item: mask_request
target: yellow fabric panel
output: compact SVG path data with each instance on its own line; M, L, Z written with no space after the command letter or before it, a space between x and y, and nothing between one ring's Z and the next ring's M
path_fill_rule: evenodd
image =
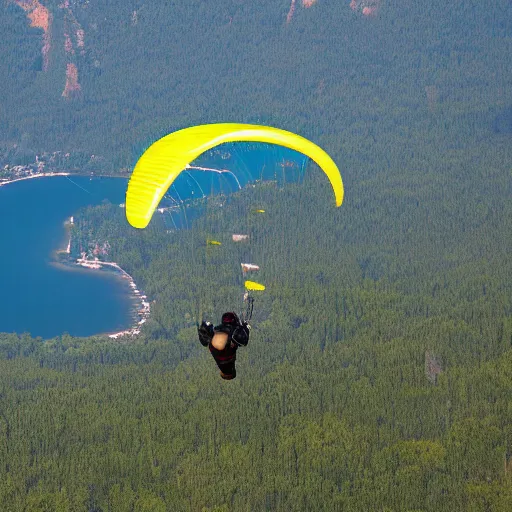
M265 290L265 286L256 282L246 280L245 283L245 288L248 290L252 290L261 291Z
M126 196L126 214L128 222L136 228L145 228L162 198L178 175L194 160L204 152L220 144L230 142L261 142L281 145L304 154L316 162L329 178L334 192L337 207L342 204L344 192L340 173L336 165L329 155L318 146L305 138L293 133L276 128L256 125L231 123L221 123L190 127L172 133L156 141L145 151L136 164L128 185Z

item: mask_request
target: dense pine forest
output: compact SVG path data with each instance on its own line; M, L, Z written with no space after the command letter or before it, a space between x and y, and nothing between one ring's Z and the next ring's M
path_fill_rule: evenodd
M301 133L323 146L339 164L346 190L344 205L337 209L324 174L312 163L299 183L263 183L223 198L211 198L188 205L186 229L173 230L157 214L146 230L131 229L120 206L107 204L77 212L73 234L74 250L91 240L110 242L110 258L131 274L152 302L152 312L139 337L111 341L107 337L35 339L28 333L0 334L0 509L8 511L144 512L149 511L270 511L488 512L512 510L512 136L510 55L512 38L511 3L500 0L490 7L484 2L382 3L377 16L365 18L341 1L319 1L309 9L297 7L293 20L285 23L290 1L174 2L166 6L142 1L98 3L69 2L85 33L85 52L73 54L81 89L75 96L62 97L68 51L57 44L72 16L52 1L54 49L46 71L41 56L41 29L31 27L23 10L12 1L0 5L1 55L0 144L2 163L31 163L40 152L69 151L68 164L83 172L128 172L143 149L164 133L192 124L230 120L266 123ZM216 322L223 310L240 306L240 258L249 256L263 267L258 278L268 287L256 300L249 346L238 351L236 380L222 381L211 355L198 343L196 322L204 317ZM231 233L250 232L250 245L230 244ZM208 246L210 237L222 242L222 246ZM253 215L255 207L265 209L265 215Z

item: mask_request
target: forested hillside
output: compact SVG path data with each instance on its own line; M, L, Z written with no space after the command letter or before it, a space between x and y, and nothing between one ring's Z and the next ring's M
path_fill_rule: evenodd
M2 335L2 458L1 500L15 510L144 510L508 510L512 502L511 483L512 419L510 415L512 339L510 273L510 208L508 191L497 186L486 219L492 230L472 225L469 245L461 234L479 219L448 216L444 203L419 190L412 199L399 201L386 190L363 193L353 207L336 210L320 173L311 168L306 183L242 192L211 217L200 218L191 229L168 234L158 217L146 231L127 228L122 208L104 205L78 215L77 236L92 228L94 238L110 240L113 258L131 273L156 303L143 335L129 344L93 338L84 341L66 336L43 343L26 336ZM198 299L209 304L218 316L237 292L235 250L227 242L210 254L205 242L208 232L225 241L247 207L264 204L269 214L251 228L263 262L267 293L256 302L250 346L239 350L238 377L234 382L221 381L211 356L198 344L195 323ZM458 200L469 202L476 178L469 179ZM382 222L376 222L372 211L381 212Z
M290 1L156 2L42 2L52 13L52 46L46 71L41 48L42 28L31 27L27 12L11 1L2 3L0 77L6 92L0 99L2 162L31 161L42 151L68 151L78 169L109 171L130 170L141 151L162 134L194 123L232 121L267 123L301 133L323 146L339 164L346 190L345 202L336 210L326 177L311 163L301 183L252 187L222 200L207 200L204 214L180 231L169 230L158 214L146 230L130 229L121 207L106 204L76 213L73 241L109 240L111 259L128 271L152 301L151 315L139 338L112 341L100 336L84 339L64 335L44 342L27 334L0 334L0 504L7 511L271 511L512 511L512 203L511 77L509 64L512 36L511 2L381 2L374 15L361 14L377 2L318 1L307 8L298 1L289 21ZM197 340L196 321L203 315L213 321L239 297L239 247L229 243L231 234L248 228L267 291L257 299L249 346L238 351L237 379L223 382L211 357ZM68 64L76 66L79 88L64 96ZM264 207L266 215L251 218L250 210ZM70 52L65 33L75 26ZM223 242L223 246L208 247L211 236ZM85 33L80 47L76 22Z
M421 148L427 137L453 149L459 148L470 132L490 133L494 120L510 103L510 78L505 56L511 53L512 8L507 0L495 1L492 6L476 1L455 4L443 1L383 4L377 16L366 18L342 0L319 1L310 8L297 8L291 22L285 22L290 0L275 0L205 2L198 0L163 3L132 1L100 3L98 1L2 1L0 21L3 35L0 64L0 79L2 83L0 137L5 163L34 160L36 153L58 151L70 154L70 163L79 170L95 155L95 167L105 170L130 169L143 148L162 134L192 124L226 121L266 123L298 132L324 145L337 158L356 157L358 173L363 169L395 171L404 158L420 170L425 163ZM39 19L17 4L40 4L49 11L51 31L44 33L45 17L39 11ZM63 96L70 72L77 80L77 86ZM50 45L47 53L42 52L45 41Z

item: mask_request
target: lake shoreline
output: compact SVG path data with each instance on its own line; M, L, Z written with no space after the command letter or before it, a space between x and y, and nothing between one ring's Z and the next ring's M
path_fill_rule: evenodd
M115 262L110 262L102 261L97 258L89 260L84 257L75 259L71 257L71 228L74 223L74 218L72 215L64 224L67 242L66 249L59 249L55 251L54 256L55 256L54 263L73 270L77 270L76 266L92 270L98 270L110 272L117 275L121 278L127 280L131 289L130 298L135 304L132 309L133 318L136 323L130 328L121 331L100 333L94 336L107 336L112 339L116 339L125 336L137 336L140 332L140 328L148 320L150 313L150 304L147 300L147 296L139 290L132 276L123 269ZM60 176L69 176L71 173L43 173L15 179L7 182L0 183L0 186L5 184L28 179L41 177ZM62 255L66 258L63 262Z
M74 223L74 218L72 215L64 224L65 228L67 232L65 249L59 249L54 252L54 264L73 271L80 270L76 267L81 267L84 271L93 270L111 273L122 279L127 280L131 290L129 295L134 304L132 311L133 319L135 323L132 327L121 331L100 333L92 336L107 336L112 339L116 339L123 336L135 336L140 334L140 328L149 318L151 307L146 295L139 290L132 276L115 262L102 261L97 258L91 259L87 259L84 254L79 258L73 258L71 255L71 228Z
M125 336L137 336L140 332L141 327L149 318L151 307L146 295L139 290L132 276L129 274L116 263L103 261L96 259L92 260L88 260L84 258L78 258L74 261L74 265L94 270L107 271L114 273L127 281L131 289L130 298L139 305L135 309L135 314L136 324L130 328L118 332L110 333L104 333L98 334L113 339Z
M0 187L9 184L30 179L45 177L60 176L68 176L72 174L68 172L48 172L46 173L38 173L12 179L6 178L8 179L0 181Z
M149 318L151 306L145 294L139 290L132 276L123 269L115 262L108 262L97 260L89 260L82 258L76 258L66 257L66 259L58 258L52 262L53 265L61 268L61 270L90 272L92 270L108 273L127 281L131 289L129 295L129 299L133 302L132 311L132 316L135 323L132 327L121 331L98 333L87 337L102 336L107 336L112 339L116 339L123 336L137 336L140 332L140 328ZM65 250L56 251L56 255L63 255L68 256Z
M5 229L3 243L11 250L3 252L3 267L2 282L12 299L2 298L2 332L30 332L34 335L46 339L61 335L64 330L78 338L114 339L124 336L122 342L132 342L149 316L149 302L132 277L120 265L93 261L96 254L79 255L73 246L75 236L73 226L77 219L70 214L90 204L95 205L107 199L115 204L124 202L125 183L118 180L105 179L104 184L101 177L77 174L79 185L83 184L88 189L82 193L69 178L76 175L72 172L55 170L50 172L3 172L0 176L1 226ZM42 285L26 298L17 285L18 274L21 281L26 280L29 287L36 281ZM11 210L19 214L19 221L14 225L8 221L11 217ZM90 264L103 269L104 274L90 274ZM19 270L4 270L14 264L28 267L26 272ZM83 320L81 311L95 311L95 317ZM1 186L23 181L28 184L4 188ZM84 275L66 277L62 270ZM105 253L96 255L101 259L111 259ZM74 293L78 294L76 300L68 300ZM77 260L79 256L87 258L89 262ZM65 329L60 329L60 314ZM36 179L60 176L52 180ZM54 307L62 300L62 309ZM21 204L28 201L29 207ZM57 288L52 291L53 282ZM19 306L12 306L15 300ZM50 223L44 221L47 216ZM12 254L17 254L14 260Z

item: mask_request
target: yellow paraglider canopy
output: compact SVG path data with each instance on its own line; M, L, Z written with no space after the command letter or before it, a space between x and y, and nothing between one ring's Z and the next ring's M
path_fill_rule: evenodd
M259 283L253 281L245 280L244 285L247 290L256 291L263 291L266 289L265 286Z
M190 127L172 133L156 141L145 151L136 164L128 185L126 196L126 215L129 223L136 228L145 228L150 221L154 211L170 186L177 177L193 160L206 151L220 144L230 142L259 142L277 144L302 153L314 160L325 173L329 179L333 189L337 207L342 204L344 192L340 173L335 163L325 151L309 140L296 134L276 128L256 125L231 123L222 123Z

